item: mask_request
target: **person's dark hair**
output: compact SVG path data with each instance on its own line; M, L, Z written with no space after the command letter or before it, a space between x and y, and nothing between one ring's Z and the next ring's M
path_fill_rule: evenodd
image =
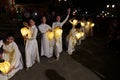
M62 17L61 16L60 14L56 14L56 18L58 16Z
M33 18L29 18L29 21L28 22L31 20L35 21L35 19Z
M10 37L14 37L14 33L12 32L8 32L10 33L6 33L8 34L4 37L3 42L6 42L6 39Z
M42 15L40 19L42 19L44 17L48 18L44 15Z

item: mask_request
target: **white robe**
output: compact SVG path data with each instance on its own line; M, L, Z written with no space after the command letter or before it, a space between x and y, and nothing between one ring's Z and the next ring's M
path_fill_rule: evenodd
M36 39L38 30L37 29L35 25L29 28L31 32L31 37L30 38L26 40L25 50L26 60L26 67L28 67L28 68L32 66L35 62L35 60L38 62L40 62L40 58L38 48L38 44Z
M56 58L57 57L59 57L61 52L63 51L62 42L62 34L59 39L58 38L59 44L54 38L55 51ZM53 30L54 28L59 26L59 27L63 28L62 27L68 19L69 17L69 15L67 15L67 16L63 22L53 22L52 27Z
M10 79L13 75L14 77L15 73L22 69L23 69L23 63L21 54L16 43L14 42L10 43L9 45L5 45L1 39L0 44L1 47L3 44L3 49L7 51L6 53L4 52L2 56L3 56L3 59L10 62L10 68L13 68L7 75L1 74L0 75L0 80L5 80ZM13 67L14 65L14 68Z
M47 56L45 57L49 58L53 56L53 41L50 41L47 37L47 33L48 29L52 29L51 28L49 25L45 24L40 24L38 27L41 33L42 33L41 44L41 56Z
M72 28L69 33L66 39L68 47L67 51L70 56L75 49L75 46L77 42L75 34L76 30L75 28Z

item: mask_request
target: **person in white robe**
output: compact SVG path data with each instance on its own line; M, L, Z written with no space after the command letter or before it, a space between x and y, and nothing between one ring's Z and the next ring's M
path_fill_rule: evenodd
M30 19L29 22L29 27L28 27L30 30L30 36L28 37L29 36L24 37L26 41L25 45L25 49L26 61L26 67L28 70L31 66L32 68L32 65L36 62L40 63L40 58L38 48L38 44L36 39L38 30L36 27L35 23L33 19Z
M60 54L63 50L62 43L62 35L58 38L60 39L54 40L55 50L55 55L58 61L59 59ZM59 27L62 29L62 27L68 19L70 14L70 9L68 9L68 14L64 21L60 22L61 18L62 17L58 16L56 18L56 22L53 22L52 27L52 29L56 29L54 28ZM59 43L58 44L58 42L59 42Z
M82 40L83 40L84 35L83 28L82 27L78 28L72 27L72 28L69 33L66 39L67 44L68 48L67 51L69 55L72 55L73 51L75 51L75 47L76 45L80 45Z
M72 54L75 49L76 41L77 43L75 32L76 34L76 30L75 27L72 27L72 28L69 33L67 37L66 36L67 47L68 45L67 49L68 47L67 51L69 55L73 55Z
M9 62L10 64L10 69L7 74L4 74L0 73L0 80L7 80L14 76L16 72L17 72L22 69L23 69L23 64L21 52L20 52L18 47L16 43L14 41L13 35L10 34L9 33L5 39L0 41L0 47L3 46L3 52L2 57L4 60Z
M47 24L46 23L46 18L44 15L41 20L41 23L38 27L41 33L42 33L41 44L41 56L46 56L47 58L51 58L53 55L53 41L49 40L47 36L47 32L52 30L50 26Z

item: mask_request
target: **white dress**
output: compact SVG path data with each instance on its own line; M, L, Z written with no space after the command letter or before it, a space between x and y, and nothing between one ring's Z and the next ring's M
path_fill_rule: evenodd
M7 75L1 74L0 75L0 80L5 80L10 79L13 75L14 77L15 73L22 69L23 69L23 63L21 54L16 43L14 42L10 43L9 45L5 45L1 39L0 44L1 47L3 44L3 49L7 51L8 52L4 52L2 56L3 56L3 59L10 62L10 68L13 68ZM14 68L13 67L14 65Z
M62 34L59 39L59 44L58 42L58 40L57 42L54 38L55 51L56 58L57 57L59 57L61 52L63 51L62 42ZM68 19L69 17L69 15L67 15L66 19L62 22L53 22L52 26L52 30L53 29L59 26L59 27L63 28L62 27Z
M38 44L36 39L38 30L37 29L35 25L31 27L29 27L29 28L31 32L31 37L30 38L26 40L25 48L26 62L26 67L28 68L32 66L35 62L35 60L38 62L40 62L40 58L38 48Z
M47 37L47 31L52 28L48 25L46 24L40 24L38 27L41 33L42 33L41 44L41 56L47 56L45 57L49 58L53 56L53 42L50 41ZM51 45L51 43L52 43L52 44Z
M75 34L76 30L75 28L72 28L69 33L66 39L68 47L67 51L70 56L75 49L75 46L77 42Z

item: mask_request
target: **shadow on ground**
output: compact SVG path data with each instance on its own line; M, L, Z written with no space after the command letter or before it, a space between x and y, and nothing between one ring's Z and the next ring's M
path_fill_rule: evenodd
M45 74L49 80L64 80L66 79L59 74L58 73L57 71L52 69L49 69L45 71Z

